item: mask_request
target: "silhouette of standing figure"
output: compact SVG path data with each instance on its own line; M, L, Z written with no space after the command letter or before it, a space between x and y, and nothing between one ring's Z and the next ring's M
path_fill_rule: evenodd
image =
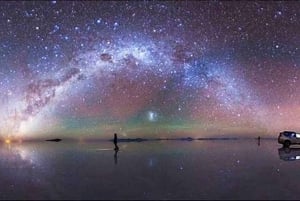
M258 136L258 146L260 146L260 136Z
M117 138L117 134L115 132L114 135L114 143L115 147L114 150L117 151L119 150L119 147L117 145L117 140L118 142Z

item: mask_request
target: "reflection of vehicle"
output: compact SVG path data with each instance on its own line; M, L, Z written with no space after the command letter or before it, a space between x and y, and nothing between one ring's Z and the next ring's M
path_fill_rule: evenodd
M283 147L278 149L279 158L282 160L287 161L292 161L299 160L300 158L300 148L291 148Z
M278 137L278 143L282 144L286 147L288 147L293 144L300 144L300 133L297 133L293 131L283 131L282 133L281 131Z

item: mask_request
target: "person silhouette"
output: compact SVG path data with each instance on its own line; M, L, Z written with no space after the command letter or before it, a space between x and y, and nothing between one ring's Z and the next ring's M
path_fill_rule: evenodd
M258 146L260 146L260 141L261 137L259 135L258 137Z
M114 150L117 151L119 150L119 148L117 144L118 140L117 138L117 134L115 132L114 135L114 140L113 141L115 146Z

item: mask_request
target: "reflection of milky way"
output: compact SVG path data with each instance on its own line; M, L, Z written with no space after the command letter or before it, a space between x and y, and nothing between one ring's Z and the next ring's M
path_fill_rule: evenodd
M21 4L14 2L3 2L0 7L3 18L1 22L5 28L1 31L0 88L1 92L0 129L2 136L13 136L34 137L38 135L57 134L69 136L94 135L100 138L117 131L125 135L150 135L155 129L155 134L182 132L197 135L207 135L211 133L242 133L272 132L282 129L300 129L298 111L299 95L298 79L300 75L298 64L297 29L297 7L294 3L277 2L267 3L247 2L243 5L237 2L79 2L72 2L72 7L66 2L25 2Z
M15 147L10 147L10 145L3 145L0 150L1 157L0 162L0 166L2 170L0 174L1 178L1 199L13 199L17 192L19 197L32 197L36 193L31 191L32 188L42 190L40 185L44 182L40 178L32 177L33 172L37 172L40 167L36 160L34 150L30 149L27 147L18 147L16 150ZM27 185L23 185L25 182ZM7 192L9 193L2 193ZM19 185L22 184L22 186Z

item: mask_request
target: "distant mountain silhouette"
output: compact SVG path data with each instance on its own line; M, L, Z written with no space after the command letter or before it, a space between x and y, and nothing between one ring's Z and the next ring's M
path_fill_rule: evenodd
M237 140L241 138L235 137L209 137L197 138L187 137L183 137L181 138L156 138L152 139L140 138L127 138L123 139L118 138L117 141L118 142L136 142L153 141L187 141L204 140ZM112 140L108 140L110 141L114 141L113 138Z
M125 139L117 139L117 142L137 142L148 141L148 139L139 138L135 138L131 139L132 138L129 138ZM109 141L114 141L112 140L111 140Z
M188 141L192 141L196 139L189 137L185 137L187 138L180 138L175 140Z
M49 139L45 141L49 141L58 142L62 140L63 139L59 139L58 138L54 139Z
M238 140L238 138L236 137L209 137L205 138L198 138L198 140Z

